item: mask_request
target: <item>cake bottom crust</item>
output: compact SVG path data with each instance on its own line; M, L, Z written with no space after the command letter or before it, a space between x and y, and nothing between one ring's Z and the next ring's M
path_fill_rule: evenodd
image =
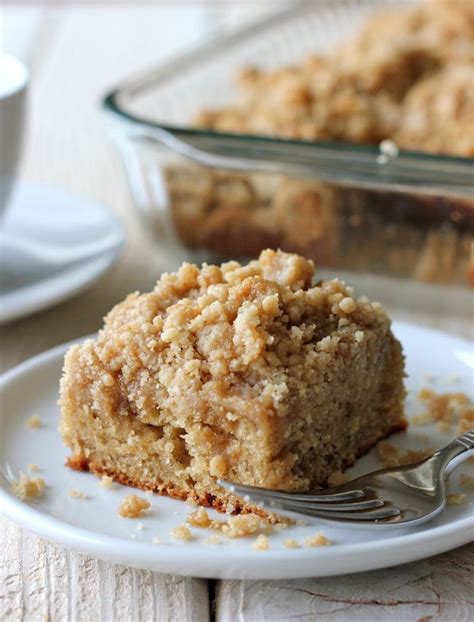
M200 494L196 491L183 490L173 484L134 478L123 472L104 467L96 461L90 460L82 456L78 457L71 456L66 462L67 466L74 470L83 471L90 471L98 475L107 475L120 484L151 491L158 494L185 501L191 501L196 504L214 509L222 513L241 514L252 513L262 517L272 522L279 522L279 517L255 505L247 503L240 498L222 491L222 495L208 492ZM395 433L403 432L407 426L406 420L401 420L396 425L391 427L387 433L381 436L377 435L368 440L365 445L360 447L354 460L344 462L344 468L348 468L354 464L356 460L366 454L380 441Z

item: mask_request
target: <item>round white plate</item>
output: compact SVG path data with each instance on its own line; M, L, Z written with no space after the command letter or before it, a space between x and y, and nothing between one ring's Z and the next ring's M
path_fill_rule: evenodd
M121 224L104 207L81 197L64 192L58 189L40 185L23 183L16 190L2 222L2 234L0 242L0 324L17 319L51 306L74 295L88 286L98 278L113 264L124 240Z
M59 413L57 404L58 384L66 344L42 354L6 373L2 380L2 409L0 423L0 508L5 515L22 526L74 550L117 563L169 573L202 577L269 579L324 576L368 570L400 564L443 552L472 540L474 533L474 492L466 491L466 503L449 507L435 520L418 528L385 530L347 528L308 518L306 526L294 526L271 535L269 551L252 550L253 536L233 540L223 538L223 544L213 545L205 543L210 531L192 527L193 541L172 540L170 530L184 521L192 508L185 503L156 495L150 496L152 507L139 521L117 516L118 505L124 496L136 490L116 484L105 490L93 474L75 472L63 466L67 453L57 430ZM394 330L404 345L407 361L409 390L415 391L429 382L426 373L438 379L431 386L440 391L472 391L474 352L471 342L413 325L397 323ZM45 493L40 499L23 502L11 494L10 483L22 471L27 472L29 463L36 463L43 470L34 476L43 476L47 485ZM414 427L412 431L392 438L405 447L439 447L451 440L428 427ZM321 529L334 543L329 547L285 549L282 541L287 538L302 540ZM465 463L452 472L449 490L459 491L459 473L472 471L472 465ZM379 466L372 454L359 461L354 473L362 473ZM26 419L37 413L44 423L38 430L25 427ZM72 489L87 493L88 499L72 498L67 494ZM408 400L408 409L411 414L421 409L413 398ZM161 538L161 544L152 544L153 537Z

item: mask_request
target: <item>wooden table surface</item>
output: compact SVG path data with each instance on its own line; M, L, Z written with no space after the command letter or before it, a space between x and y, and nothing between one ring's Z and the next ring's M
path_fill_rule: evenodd
M234 3L221 5L184 3L131 6L123 3L59 7L55 5L8 7L3 9L3 48L25 59L33 72L28 137L22 168L23 179L48 183L102 202L121 218L127 233L127 244L117 264L87 291L56 307L1 328L1 365L4 370L47 348L97 330L105 313L129 291L149 289L167 266L166 257L161 256L137 223L119 160L105 133L97 105L99 95L129 72L166 57L228 23L246 20L256 11L273 8ZM474 619L474 548L472 544L430 559L387 570L332 578L285 581L209 581L165 575L119 567L70 552L39 538L0 518L0 620L106 621L165 621L302 620L324 619L330 621L466 621ZM464 334L470 330L466 325L451 323L448 329ZM426 315L422 321L436 326L440 320Z

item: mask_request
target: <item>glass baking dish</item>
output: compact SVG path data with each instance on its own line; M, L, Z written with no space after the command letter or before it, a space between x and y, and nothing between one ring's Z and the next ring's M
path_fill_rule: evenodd
M340 276L386 304L443 312L472 314L474 275L474 159L395 150L392 143L379 146L299 141L194 129L189 123L198 110L209 105L222 106L235 99L234 74L243 66L253 64L268 69L290 64L310 52L324 52L348 38L375 8L404 5L398 0L322 0L296 3L240 30L229 32L163 66L127 79L102 100L108 127L122 157L135 205L144 217L144 223L176 265L184 260L207 261L253 257L264 247L278 247L313 258L322 276Z

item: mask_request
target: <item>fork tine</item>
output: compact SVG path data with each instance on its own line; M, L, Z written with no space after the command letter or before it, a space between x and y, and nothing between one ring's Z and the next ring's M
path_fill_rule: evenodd
M304 509L304 514L321 518L328 518L334 520L347 520L373 522L395 517L401 515L401 510L395 507L384 506L386 507L356 512L342 512L330 511L326 509L322 510L318 510L310 507ZM294 512L298 512L298 509L293 505L289 506L285 501L281 502L276 502L268 504L271 507L279 507Z
M298 501L308 501L326 503L331 503L361 499L365 497L365 492L359 489L347 491L323 494L297 493L266 489L257 487L238 484L219 479L218 484L230 491L242 496L258 496L262 498L267 498Z
M358 512L334 512L326 510L309 510L305 511L305 514L317 517L330 519L339 521L340 520L363 522L375 522L382 521L389 518L393 518L402 514L401 509L394 507L385 507L380 509Z
M283 506L288 509L292 508L296 511L317 510L319 509L332 512L351 511L351 512L378 508L384 507L384 501L380 499L371 499L363 501L355 501L347 503L332 503L328 504L324 503L317 503L310 501L284 500L274 499L272 498L268 500L268 507L274 507ZM250 495L251 500L253 497L256 501L260 501L263 499L257 494L255 495Z

